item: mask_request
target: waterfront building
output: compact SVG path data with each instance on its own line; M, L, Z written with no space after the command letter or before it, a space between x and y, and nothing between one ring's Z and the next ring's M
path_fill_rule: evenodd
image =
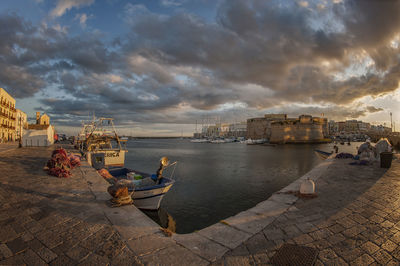
M326 141L324 138L323 129L325 120L318 117L313 117L310 115L302 115L297 119L288 119L280 121L271 121L271 135L269 139L271 143L309 143L322 142Z
M257 139L269 139L271 135L271 122L276 121L287 120L287 115L285 114L267 114L263 116L265 117L253 118L247 119L247 138L250 139L256 140Z
M37 146L48 146L54 144L54 137L55 131L53 126L44 124L43 125L37 124L30 124L32 125L28 125L28 129L24 131L24 133L22 136L22 147Z
M226 123L221 123L223 124L218 124L219 126L219 136L222 137L228 137L229 135L229 128L230 124Z
M229 125L229 137L237 137L235 138L242 137L246 137L247 131L247 123L245 122L240 122L238 123L233 123Z
M0 113L0 142L13 141L16 139L16 114L15 103L16 103L15 99L2 88L0 88L0 104L1 108Z
M358 130L361 132L365 132L369 130L370 130L371 125L369 124L371 123L361 122L363 121L358 121Z
M16 109L16 139L20 139L21 138L23 134L25 129L27 129L28 125L27 120L27 114L21 110L20 109Z
M356 120L346 120L345 122L345 126L344 131L348 133L356 133L358 130L358 121Z
M329 136L336 135L339 131L339 123L335 122L334 120L330 120L328 123L328 132Z

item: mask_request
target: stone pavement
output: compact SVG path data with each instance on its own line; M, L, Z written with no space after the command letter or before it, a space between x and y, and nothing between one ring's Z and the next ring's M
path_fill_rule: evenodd
M336 160L325 170L327 170L316 182L318 197L310 199L299 199L285 212L276 217L271 223L258 233L254 235L241 245L225 254L223 258L217 261L215 265L268 265L275 252L285 243L293 244L315 248L318 252L316 265L400 265L400 160L393 161L392 167L388 171L381 169L377 163L373 166L356 166L348 165L350 159Z
M8 142L6 143L0 143L0 154L4 152L5 152L18 148L18 142Z
M397 264L400 259L400 180L400 161L394 161L391 169L387 171L376 166L348 166L349 160L327 160L301 178L252 208L204 229L186 235L174 234L170 238L161 233L159 226L132 205L116 208L106 207L106 200L110 198L106 190L108 184L85 161L80 168L73 171L73 177L65 179L49 176L41 170L55 147L16 148L0 155L0 265L202 265L212 264L221 265L266 265L279 247L284 243L293 243L318 249L318 264ZM297 190L301 181L308 177L316 181L318 197L311 199L299 199L290 191Z

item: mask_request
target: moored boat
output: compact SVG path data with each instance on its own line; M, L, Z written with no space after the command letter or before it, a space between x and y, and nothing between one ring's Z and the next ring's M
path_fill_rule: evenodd
M88 163L95 168L98 169L105 167L120 167L124 166L125 160L125 154L127 151L125 147L122 147L122 143L126 143L126 140L121 140L118 136L115 129L112 118L100 118L98 122L93 124L92 128L90 133L85 139L82 146L81 152L85 154L87 159Z
M129 187L129 192L133 192L132 196L133 202L135 206L141 209L151 210L155 210L159 209L162 200L164 196L171 188L175 181L171 178L163 177L157 180L156 176L126 168L112 168L108 170L110 174L119 180L124 179L131 180L134 185L133 189Z
M322 159L327 159L331 154L332 156L333 152L327 152L319 150L317 150L317 149L313 151Z

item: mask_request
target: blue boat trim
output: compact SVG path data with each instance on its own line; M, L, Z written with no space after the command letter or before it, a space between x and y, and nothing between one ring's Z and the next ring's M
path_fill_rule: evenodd
M162 194L153 195L145 197L137 198L133 198L134 202L136 200L139 200L151 198L155 197L162 196L167 193L160 193Z
M164 183L157 185L151 186L151 187L135 188L135 191L144 191L151 190L155 189L162 188L169 186L171 184L173 184L173 182L167 182L169 183Z
M316 152L326 155L330 155L333 153L331 152L327 152L315 149L315 153Z

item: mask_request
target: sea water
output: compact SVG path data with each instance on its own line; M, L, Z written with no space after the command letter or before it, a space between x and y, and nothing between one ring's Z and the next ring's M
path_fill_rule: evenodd
M140 171L156 174L161 156L167 156L171 162L178 161L177 165L172 177L177 181L163 199L159 212L144 212L165 227L172 224L172 229L179 233L187 233L199 230L252 207L258 203L267 199L275 192L283 188L309 171L323 161L314 153L315 148L326 151L333 151L333 144L291 144L271 146L249 145L238 143L215 144L209 143L192 143L187 139L142 139L128 141L125 166ZM338 145L340 152L355 152L360 143L354 143L346 145ZM172 174L173 166L164 172L164 176L168 177Z

